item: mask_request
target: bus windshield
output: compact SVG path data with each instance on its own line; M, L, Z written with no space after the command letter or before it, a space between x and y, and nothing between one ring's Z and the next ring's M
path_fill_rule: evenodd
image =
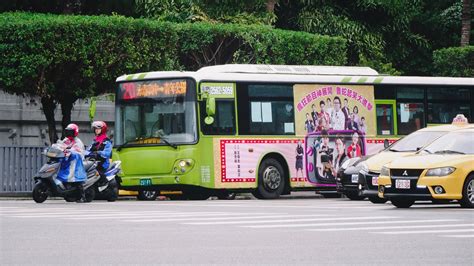
M171 80L152 80L132 82L128 82L119 84L116 114L116 126L115 145L131 144L140 145L167 145L174 146L178 144L188 144L197 142L196 111L196 106L194 85L194 81L186 79L173 79Z

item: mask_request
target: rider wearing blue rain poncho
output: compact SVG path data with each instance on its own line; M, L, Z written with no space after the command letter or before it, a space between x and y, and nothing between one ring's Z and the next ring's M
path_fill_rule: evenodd
M111 140L107 136L107 124L102 121L94 121L92 124L92 129L95 133L95 137L93 143L87 148L86 157L91 157L96 159L99 163L97 169L101 176L101 180L99 182L99 186L101 182L102 183L106 182L104 174L110 165L109 161L111 157L112 153L112 144Z
M65 154L66 156L61 165L60 169L58 173L57 179L63 182L71 183L75 183L80 192L81 196L80 202L85 202L85 195L84 190L82 184L87 180L87 176L84 167L83 163L84 155L84 145L80 139L78 138L79 128L76 124L69 124L65 129L65 137L62 143L68 147L65 150Z

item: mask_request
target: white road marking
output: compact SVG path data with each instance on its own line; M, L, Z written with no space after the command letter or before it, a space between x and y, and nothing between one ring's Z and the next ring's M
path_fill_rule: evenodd
M310 229L307 231L345 231L364 230L370 230L375 231L375 230L396 229L401 229L422 228L436 228L457 227L474 227L474 225L472 224L438 224L434 225L416 225L400 226L396 226L374 227L365 227L343 228L334 228L314 229Z
M297 215L287 214L285 215L272 215L254 216L250 216L228 217L219 217L201 218L197 218L191 217L191 218L161 219L152 219L130 220L126 220L126 222L132 222L136 223L147 222L157 222L180 221L207 221L230 220L234 220L251 219L255 219L280 218L303 217L323 217L332 216L328 214L304 215Z
M470 235L440 235L443 237L458 238L474 238L474 234Z
M290 228L305 227L328 226L337 226L356 225L381 224L414 223L437 222L454 222L460 220L450 219L443 219L441 220L417 220L409 221L411 220L389 221L375 221L353 222L331 223L317 223L295 224L288 224L266 225L258 225L244 226L242 227L255 228ZM311 231L313 229L307 229Z
M390 219L397 218L399 217L387 216L373 216L371 217L352 217L324 218L292 219L270 220L248 221L236 221L214 222L205 222L189 223L185 223L183 224L196 225L214 225L235 224L241 224L264 223L274 223L293 222L316 221L326 221L349 220L363 220Z
M382 234L391 234L395 235L402 234L415 234L434 233L442 233L461 232L474 232L474 229L455 229L453 230L428 230L410 231L399 231L381 232L371 232L369 233Z
M135 219L138 221L143 221L142 219L138 220L138 218L142 218L153 221L163 221L166 219L170 221L182 219L180 218L185 217L189 217L183 220L192 219L195 217L206 217L210 216L214 217L227 216L236 216L247 215L249 214L235 213L222 213L202 212L194 213L186 212L181 213L159 214L148 214L138 213L118 215L109 215L97 216L99 215L93 216L88 216L66 217L65 219L80 220L84 220L107 219L112 218L131 219ZM234 219L237 219L241 217L231 217ZM175 217L177 219L167 219Z

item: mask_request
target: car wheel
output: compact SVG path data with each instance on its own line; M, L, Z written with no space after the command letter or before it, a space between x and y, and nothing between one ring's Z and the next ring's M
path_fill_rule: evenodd
M154 201L158 196L159 192L155 190L141 190L139 191L138 192L137 198L138 200L149 201Z
M470 174L466 179L464 183L462 194L463 197L460 201L460 205L464 208L474 208L474 174Z
M264 160L261 164L259 168L258 181L258 186L256 190L252 193L256 198L261 199L274 199L279 198L283 191L285 186L285 179L286 181L285 173L280 163L276 159L270 158Z
M345 192L344 195L351 200L361 200L365 199L365 196L360 195L358 192Z
M49 194L49 186L42 182L39 182L35 184L35 185L32 192L33 200L37 203L42 203L48 198Z
M374 197L369 197L369 201L375 204L382 204L387 202L387 199L378 197L379 196L372 196Z
M415 201L411 199L407 199L401 198L402 199L393 198L395 199L391 199L392 204L398 208L408 208L413 205Z

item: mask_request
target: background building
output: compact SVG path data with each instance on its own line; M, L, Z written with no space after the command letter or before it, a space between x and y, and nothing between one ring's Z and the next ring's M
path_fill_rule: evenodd
M24 145L27 146L44 146L49 144L48 129L46 119L42 110L41 101L39 97L25 97L7 93L0 90L0 146ZM71 117L71 121L80 127L80 137L85 145L89 145L93 138L93 133L90 127L89 110L90 100L77 100L72 110ZM103 99L98 99L96 105L96 111L94 120L103 120L109 125L109 134L113 134L114 118L114 101ZM56 127L58 131L58 138L62 131L61 121L62 117L60 104L55 111Z

